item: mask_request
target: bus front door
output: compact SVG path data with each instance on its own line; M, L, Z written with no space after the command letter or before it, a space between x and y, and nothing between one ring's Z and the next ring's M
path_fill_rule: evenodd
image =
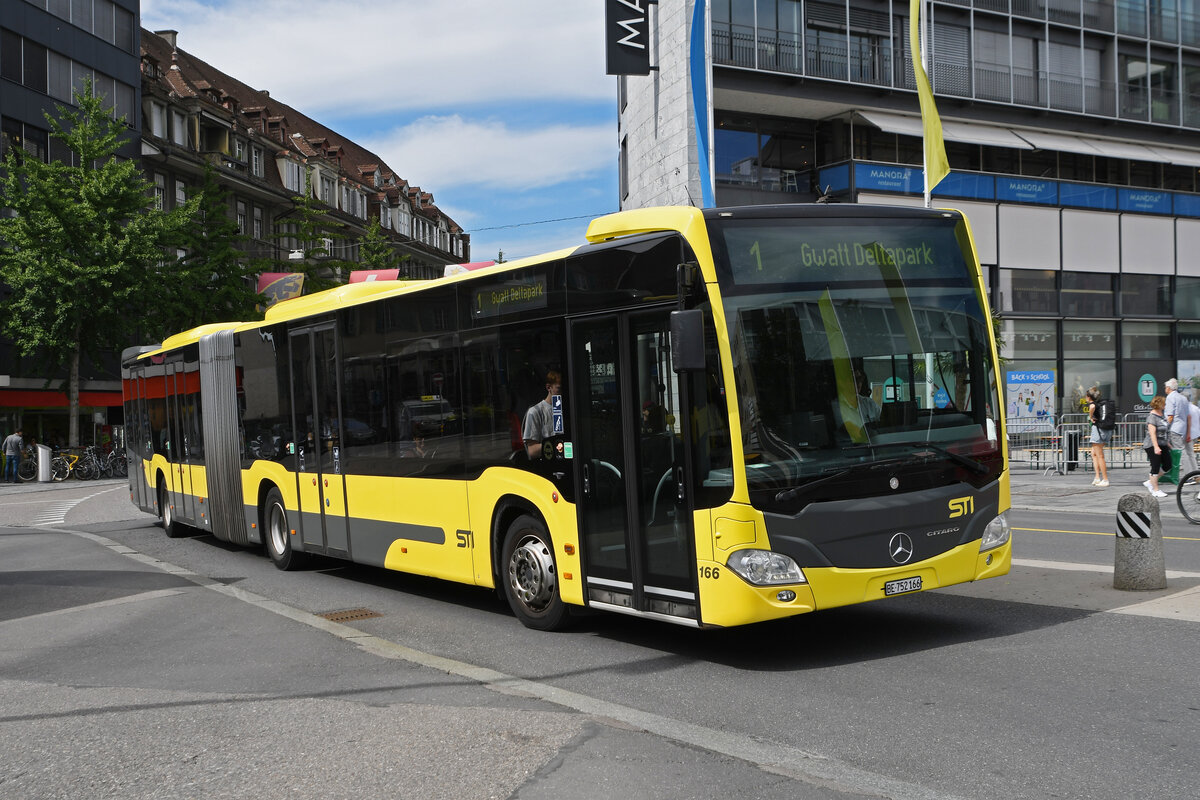
M685 486L683 439L687 424L679 380L672 368L669 346L669 309L654 312L628 313L573 321L570 326L571 367L569 392L576 410L568 409L573 446L588 602L592 605L698 623L694 538Z
M291 331L291 356L297 475L301 522L301 536L306 550L341 556L349 556L347 507L342 466L341 441L337 391L337 352L332 324Z

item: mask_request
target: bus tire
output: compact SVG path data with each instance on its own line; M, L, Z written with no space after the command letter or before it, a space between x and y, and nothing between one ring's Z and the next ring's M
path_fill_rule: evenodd
M294 550L291 543L291 530L288 519L288 513L279 489L272 487L266 495L262 509L262 521L264 532L264 543L268 556L277 568L284 571L296 570L304 565L305 555Z
M550 631L564 628L569 620L569 610L559 594L558 574L551 541L543 523L531 515L521 515L511 524L506 533L502 550L501 579L508 602L518 620L527 627L538 630Z
M176 519L164 482L160 479L157 490L159 513L164 532L168 538L178 538L185 535L184 526Z

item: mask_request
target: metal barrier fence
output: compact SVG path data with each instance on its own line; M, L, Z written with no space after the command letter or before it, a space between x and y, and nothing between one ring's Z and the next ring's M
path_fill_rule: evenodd
M1094 471L1090 442L1091 424L1084 415L1063 415L1062 421L1051 417L1013 419L1008 424L1008 437L1010 461L1013 465L1026 464L1031 469L1053 470L1062 473L1076 469ZM1142 444L1146 435L1146 423L1143 415L1141 419L1118 422L1103 450L1108 469L1136 467L1148 470L1148 459Z

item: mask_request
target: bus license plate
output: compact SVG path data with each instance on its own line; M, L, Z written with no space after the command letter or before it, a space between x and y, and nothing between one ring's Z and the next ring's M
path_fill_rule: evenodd
M918 576L908 578L890 581L884 584L884 590L885 596L888 596L922 590L922 578Z

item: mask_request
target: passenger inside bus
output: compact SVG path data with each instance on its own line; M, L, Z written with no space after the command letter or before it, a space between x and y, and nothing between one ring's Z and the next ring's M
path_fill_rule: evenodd
M545 398L532 406L526 411L522 431L523 442L530 460L542 458L542 442L554 435L552 402L555 396L561 396L562 390L561 374L556 370L548 370L545 386L547 393Z

